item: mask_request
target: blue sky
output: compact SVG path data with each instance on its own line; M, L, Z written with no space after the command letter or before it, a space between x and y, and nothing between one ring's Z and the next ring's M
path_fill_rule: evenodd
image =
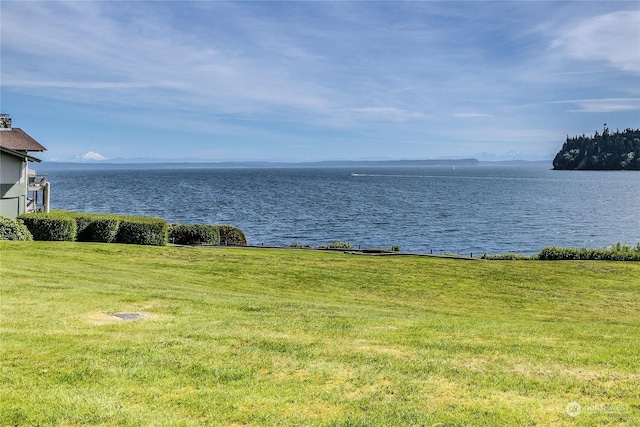
M640 2L634 1L476 1L230 2L208 1L1 1L1 110L12 115L14 127L21 127L48 148L44 160L75 160L91 151L109 159L145 157L166 160L252 160L415 159L517 153L520 158L550 158L560 149L566 135L591 134L607 123L611 129L640 128Z

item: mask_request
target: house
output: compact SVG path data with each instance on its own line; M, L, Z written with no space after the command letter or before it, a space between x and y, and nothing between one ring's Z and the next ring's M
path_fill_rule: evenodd
M29 168L29 163L38 163L42 161L30 155L30 152L41 152L47 149L20 128L12 128L10 115L0 113L0 215L14 219L20 214L39 211L48 212L49 206L50 184L44 175L37 175L35 171Z

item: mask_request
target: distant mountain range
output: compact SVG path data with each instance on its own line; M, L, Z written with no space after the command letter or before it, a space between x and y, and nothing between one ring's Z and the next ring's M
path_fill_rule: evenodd
M438 166L475 165L480 162L476 159L440 159L418 160L342 161L292 162L246 161L202 162L139 162L131 163L102 161L98 162L44 162L39 165L38 170L53 169L127 169L133 168L150 169L183 167L188 168L272 168L295 167L343 167L358 166L362 167L389 166L399 167L404 166Z
M307 162L286 162L252 161L199 162L187 162L183 161L169 162L164 161L152 162L125 162L103 161L62 162L44 161L37 166L38 172L45 172L49 170L110 170L138 169L213 168L265 168L322 167L404 167L427 166L463 166L486 165L551 165L550 160L538 161L510 160L506 161L480 161L474 158L464 158L462 159L433 159L411 160L357 160L351 161L345 160Z

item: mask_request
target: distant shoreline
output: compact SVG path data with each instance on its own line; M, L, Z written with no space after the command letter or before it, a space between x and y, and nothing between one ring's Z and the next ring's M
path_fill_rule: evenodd
M534 161L518 160L494 161L480 161L474 158L466 159L436 159L414 160L342 161L292 162L249 161L203 162L113 162L106 161L92 162L64 162L44 161L35 167L38 171L57 170L114 170L137 169L173 169L177 168L200 169L262 168L326 168L349 167L405 167L428 166L483 166L490 165L501 166L551 166L551 160Z

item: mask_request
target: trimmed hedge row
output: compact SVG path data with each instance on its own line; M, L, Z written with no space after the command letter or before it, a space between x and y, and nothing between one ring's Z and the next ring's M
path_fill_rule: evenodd
M589 249L585 248L581 249L550 247L544 247L538 255L538 260L598 260L621 261L640 261L640 250L635 248L626 248L620 249L615 247L611 249Z
M28 229L21 220L14 220L8 217L0 216L0 240L30 241L33 240L32 234L30 233Z
M20 215L20 219L33 236L33 240L58 241L71 241L138 244L143 245L165 245L170 241L177 244L194 245L208 245L247 246L247 241L245 233L237 227L230 225L210 225L198 224L192 225L174 224L168 225L164 219L147 217L84 213L80 213L65 211L53 211L47 214L40 213Z
M197 224L187 225L178 223L169 225L169 241L172 243L186 245L220 245L220 235L218 229L212 225Z
M100 242L109 243L113 242L146 245L166 245L168 237L167 224L164 219L136 216L129 216L79 213L64 211L53 211L47 214L40 213L26 214L19 216L33 236L34 240L57 241L71 241Z
M74 241L77 233L77 224L74 218L69 216L62 216L42 214L27 214L17 217L22 220L32 235L34 240L51 241Z
M120 222L116 238L116 242L121 243L162 246L167 244L168 238L168 226L165 220L156 218L142 217L125 217Z
M484 253L481 257L481 259L490 260L538 260L538 255L525 255L514 253L507 253L492 255L487 254L489 253Z
M504 254L490 255L485 253L481 259L494 260L588 260L623 261L640 261L640 242L636 247L632 247L618 243L607 249L593 249L585 248L579 249L573 248L551 247L544 247L539 254L531 255L524 255L508 253Z
M220 238L220 245L229 246L247 246L247 239L245 233L240 229L232 225L223 224L213 226L218 230Z
M169 241L176 244L191 245L213 245L236 246L247 246L247 241L245 233L240 229L231 225L216 225L194 224L187 225L178 223L169 225Z
M120 217L110 215L88 214L80 214L75 217L77 228L76 240L84 242L97 242L108 243L115 242L118 234L120 223Z

